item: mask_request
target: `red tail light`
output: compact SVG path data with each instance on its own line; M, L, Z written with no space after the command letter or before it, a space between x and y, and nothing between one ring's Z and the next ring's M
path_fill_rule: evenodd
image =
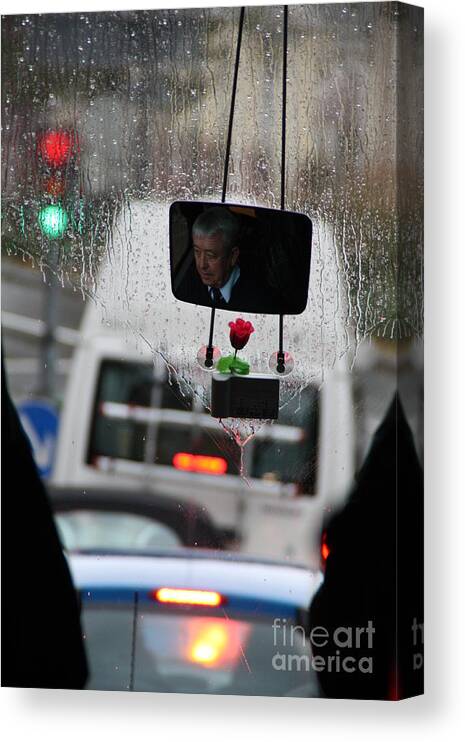
M330 549L326 541L327 535L326 530L325 530L322 535L321 551L321 555L324 563L327 559L328 558L330 553Z
M217 607L225 601L222 595L215 591L162 587L152 592L152 597L160 603L166 603L182 605L192 605L212 607Z
M215 475L222 475L226 473L227 469L227 461L220 457L208 456L179 452L174 455L172 462L174 467L179 470Z

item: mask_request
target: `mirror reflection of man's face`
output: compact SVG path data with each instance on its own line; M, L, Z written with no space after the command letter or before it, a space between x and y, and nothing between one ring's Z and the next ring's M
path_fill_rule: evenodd
M228 251L224 246L223 241L223 235L220 230L211 235L203 235L193 232L193 245L195 262L197 270L203 284L215 288L222 288L228 280L232 270L237 261L239 254L239 250L237 246Z

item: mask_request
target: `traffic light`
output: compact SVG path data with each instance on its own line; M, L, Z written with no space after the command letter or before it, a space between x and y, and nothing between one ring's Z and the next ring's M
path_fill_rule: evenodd
M56 131L50 130L41 134L38 141L37 148L42 159L50 168L60 168L65 166L72 156L77 150L77 138L73 131L61 130Z
M42 194L40 207L37 216L39 227L43 235L50 239L60 239L65 235L70 221L70 212L74 210L75 193L77 185L79 150L79 140L76 132L71 129L63 129L53 130L49 129L40 133L37 139L36 151L39 169Z
M50 204L41 208L38 215L38 220L41 231L47 237L54 239L62 237L66 231L68 225L69 219L68 215L64 207L60 204Z

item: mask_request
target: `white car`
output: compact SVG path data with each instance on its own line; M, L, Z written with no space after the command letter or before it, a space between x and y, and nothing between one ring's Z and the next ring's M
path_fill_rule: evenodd
M284 696L289 695L318 696L318 685L311 664L310 644L304 630L310 602L321 581L321 574L309 571L306 567L249 559L232 553L182 549L149 556L121 554L76 553L69 555L71 571L82 598L82 624L90 668L89 689Z

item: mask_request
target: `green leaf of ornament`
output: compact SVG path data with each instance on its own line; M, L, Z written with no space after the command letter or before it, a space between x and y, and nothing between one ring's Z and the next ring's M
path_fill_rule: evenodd
M234 356L230 355L231 356L226 356L219 359L216 365L218 371L223 374L227 374L231 373L231 367L234 360Z
M250 372L250 367L249 363L240 359L237 357L233 359L233 362L230 367L232 372L241 375L246 375Z

